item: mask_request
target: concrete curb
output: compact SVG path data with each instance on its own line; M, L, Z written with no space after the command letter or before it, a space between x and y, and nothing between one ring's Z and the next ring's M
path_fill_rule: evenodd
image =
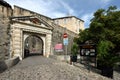
M19 57L15 57L4 61L0 61L0 73L11 67L12 67L17 64L20 60Z

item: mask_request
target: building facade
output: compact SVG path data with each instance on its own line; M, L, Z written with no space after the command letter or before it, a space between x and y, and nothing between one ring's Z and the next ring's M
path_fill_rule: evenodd
M3 36L4 37L0 39L1 44L0 46L0 50L2 55L1 56L3 59L3 55L7 57L11 58L15 56L18 56L21 60L27 56L28 54L26 53L33 54L37 54L35 53L41 54L44 56L49 57L49 55L58 54L64 54L64 44L63 47L63 51L61 52L55 52L55 48L54 48L56 44L63 44L63 34L66 32L68 35L68 42L69 40L68 48L67 48L69 53L67 54L70 54L71 50L71 45L72 47L74 37L77 37L78 35L78 34L71 30L67 29L61 25L56 24L56 23L55 19L52 19L48 17L32 11L22 8L18 6L14 6L14 9L12 9L10 5L4 1L2 0L2 4L0 6L1 11L2 11L0 16L1 16L0 20L1 36ZM81 20L75 17L69 17L72 18L74 20ZM75 31L77 29L76 27ZM7 55L4 54L7 53ZM4 6L4 10L3 8ZM4 14L4 18L3 16ZM68 22L67 24L69 24ZM5 10L7 11L4 11Z
M75 33L79 34L79 30L82 29L80 30L84 30L84 21L74 16L69 16L65 17L57 18L53 19L55 23L61 26L66 28L67 29L74 32Z

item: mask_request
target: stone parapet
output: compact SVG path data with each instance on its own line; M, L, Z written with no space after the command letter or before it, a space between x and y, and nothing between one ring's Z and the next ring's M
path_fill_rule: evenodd
M4 71L9 68L13 67L15 65L20 61L19 57L14 57L7 60L1 61L0 62L0 73Z

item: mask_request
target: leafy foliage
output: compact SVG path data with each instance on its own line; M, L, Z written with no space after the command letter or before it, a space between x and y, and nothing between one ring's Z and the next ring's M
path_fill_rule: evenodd
M74 42L77 42L79 44L86 43L84 42L90 39L90 36L89 29L84 29L86 30L80 30L79 37L80 38L75 39Z
M97 51L98 53L97 58L98 56L98 61L102 63L101 65L108 65L112 66L114 62L115 61L111 61L114 57L115 59L114 54L113 56L110 52L110 50L114 48L113 42L112 44L110 41L100 41L98 44ZM103 64L103 62L104 62L104 63Z
M73 55L77 55L78 51L78 45L75 43L74 43L71 49L72 56Z
M120 61L119 58L120 60L119 54L116 54L120 52L120 25L120 11L118 11L116 6L110 6L107 10L103 9L100 9L95 12L94 15L93 19L91 19L90 28L83 30L85 31L80 31L79 36L79 38L75 41L79 44L83 43L87 41L92 40L92 42L94 42L97 46L98 54L97 59L99 60L100 64L108 65L110 66L114 64L115 63Z

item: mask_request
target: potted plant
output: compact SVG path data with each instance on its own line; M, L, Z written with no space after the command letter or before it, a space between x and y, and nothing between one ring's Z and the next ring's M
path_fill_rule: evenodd
M70 58L71 62L77 62L77 57L78 49L78 45L75 43L74 43L71 49L71 54Z

